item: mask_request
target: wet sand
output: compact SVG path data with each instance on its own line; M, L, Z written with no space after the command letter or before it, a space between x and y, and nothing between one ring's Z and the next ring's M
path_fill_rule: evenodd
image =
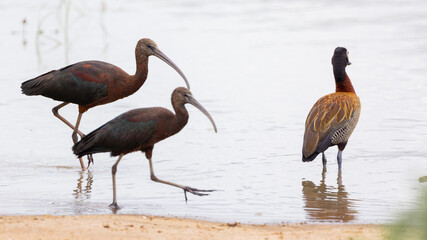
M279 239L356 239L360 240L367 239L373 240L378 239L384 239L386 232L382 225L328 224L291 224L269 225L251 225L236 223L222 223L179 218L159 217L136 215L103 215L57 216L45 215L43 216L0 216L0 239L11 239L15 240L28 239L41 239L45 240L54 239L71 239L75 240L104 239L208 239Z

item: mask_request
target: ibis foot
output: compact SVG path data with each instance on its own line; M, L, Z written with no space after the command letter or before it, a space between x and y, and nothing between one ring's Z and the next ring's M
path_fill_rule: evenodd
M116 202L114 202L108 206L114 211L120 210L121 208L121 206L120 208Z
M185 199L186 203L188 199L187 196L187 192L189 192L195 195L201 196L205 196L210 195L207 193L212 192L216 190L203 190L190 187L186 186L182 189L184 190Z

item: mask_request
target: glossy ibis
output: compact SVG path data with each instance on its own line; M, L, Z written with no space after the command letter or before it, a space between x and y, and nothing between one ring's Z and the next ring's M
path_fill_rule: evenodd
M342 152L346 146L350 136L357 124L361 110L361 106L360 101L345 70L346 66L352 64L349 62L347 49L342 47L337 47L332 58L333 71L336 85L336 92L325 96L319 99L313 106L308 115L306 120L303 146L302 151L302 162L313 161L319 153L322 153L322 160L324 168L327 162L324 153L330 146L338 145L338 151L337 159L339 171L341 170L342 160Z
M167 109L159 107L134 109L122 114L85 136L77 143L72 148L74 153L79 157L90 154L104 152L110 152L112 156L119 156L118 159L112 167L113 193L113 202L111 206L118 209L116 195L116 186L115 175L117 170L117 166L124 155L131 152L138 151L145 152L145 155L149 162L151 180L157 182L174 186L184 190L185 198L187 200L186 191L201 196L206 194L214 190L201 190L162 180L156 177L154 173L152 161L152 153L154 144L179 132L188 122L189 115L184 105L189 103L195 106L207 116L213 125L215 132L217 131L216 126L212 118L205 108L194 98L189 90L183 87L179 87L174 90L172 94L172 104L175 114Z
M73 129L72 137L74 144L77 142L77 134L83 137L83 133L79 131L79 126L83 113L89 109L96 106L112 102L130 95L134 93L143 85L146 80L148 72L148 57L153 55L161 59L177 71L183 78L189 89L189 84L184 74L166 55L159 50L155 42L150 39L145 38L138 41L135 49L136 63L136 71L135 75L130 75L117 66L105 62L97 61L85 61L76 63L57 70L50 71L33 79L23 82L21 86L22 92L27 95L42 95L63 102L52 109L54 115L67 125ZM79 112L75 126L74 126L58 113L59 109L70 103L74 103L79 105ZM80 162L82 169L85 169L85 165L80 157ZM92 158L89 155L89 165Z

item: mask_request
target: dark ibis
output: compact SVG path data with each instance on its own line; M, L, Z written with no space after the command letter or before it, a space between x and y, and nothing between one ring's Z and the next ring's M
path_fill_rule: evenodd
M119 156L112 168L113 192L113 202L110 206L117 209L116 184L115 175L117 171L117 167L123 156L131 152L140 151L144 153L149 162L151 180L157 182L174 186L184 190L186 202L187 198L186 192L201 196L206 195L215 190L202 190L159 179L154 173L152 159L152 155L154 144L179 132L188 122L189 115L184 105L189 103L196 107L208 117L214 128L215 132L217 132L216 126L213 119L204 107L194 98L189 90L183 87L179 87L174 90L171 98L172 104L175 114L169 110L161 107L142 108L131 110L120 115L85 136L73 146L72 150L79 158L89 154L104 152L110 152L112 156Z
M85 135L79 130L79 126L83 113L89 109L96 106L109 103L128 96L134 93L143 85L146 80L148 72L148 60L149 56L153 55L161 59L177 71L184 80L188 88L190 88L188 81L182 71L158 48L156 43L153 40L146 38L139 40L135 48L136 64L136 74L130 75L120 68L114 65L100 61L85 61L76 63L57 70L50 71L33 79L23 82L21 86L22 92L27 95L40 95L64 102L52 109L54 115L67 125L73 129L72 137L74 144L78 141L77 134L81 137ZM58 113L59 109L70 103L79 104L79 112L75 126L74 126ZM84 171L85 165L80 157L80 164ZM89 165L92 157L89 155Z
M332 58L333 71L336 85L336 92L322 97L314 104L307 117L305 125L305 129L302 153L302 161L305 162L314 160L318 154L322 153L322 158L323 166L326 167L326 158L324 152L331 146L338 145L337 161L339 170L341 170L342 162L342 152L346 146L350 136L357 125L361 110L361 104L359 99L346 72L346 67L352 63L349 62L347 49L342 47L337 47Z

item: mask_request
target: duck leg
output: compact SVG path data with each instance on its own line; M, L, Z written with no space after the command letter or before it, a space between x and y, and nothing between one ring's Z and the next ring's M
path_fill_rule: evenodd
M322 159L323 167L326 167L327 161L326 157L323 151L322 153Z
M347 142L343 142L343 143L338 144L338 151L337 158L338 166L338 170L341 171L342 163L342 153L346 146Z
M338 169L340 172L342 168L342 152L343 151L339 150L337 155Z

